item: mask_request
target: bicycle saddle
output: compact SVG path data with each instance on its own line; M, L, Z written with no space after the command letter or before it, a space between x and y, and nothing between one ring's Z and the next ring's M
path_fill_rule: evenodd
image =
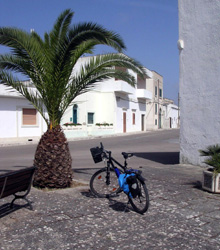
M128 159L128 158L133 156L133 153L130 153L122 152L123 157L126 159Z

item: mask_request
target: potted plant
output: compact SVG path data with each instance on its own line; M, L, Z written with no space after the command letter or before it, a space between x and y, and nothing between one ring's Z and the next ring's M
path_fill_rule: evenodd
M220 145L218 144L214 145L212 145L208 147L207 146L207 150L199 150L201 156L203 156L207 157L204 162L205 163L211 167L203 172L203 189L215 193L220 193Z

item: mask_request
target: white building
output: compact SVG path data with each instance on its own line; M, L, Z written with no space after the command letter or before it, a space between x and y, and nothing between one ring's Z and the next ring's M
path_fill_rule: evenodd
M4 140L5 138L9 138L26 137L31 139L35 137L39 137L46 129L46 124L43 119L41 115L37 112L29 102L16 91L6 86L1 84L0 87L0 115L1 119L0 128L0 140Z
M103 82L97 83L94 88L90 91L77 97L74 101L74 104L68 108L62 120L62 124L72 122L82 124L81 126L72 127L75 129L65 131L67 137L74 137L74 135L81 134L81 136L107 134L133 132L146 130L146 102L152 100L152 93L147 90L147 80L152 77L152 72L146 69L147 77L144 79L139 78L136 73L128 70L136 79L137 83L135 87L130 86L128 83L113 78ZM88 58L82 58L78 65L80 67L81 63L85 62ZM101 124L107 124L108 126L100 125Z
M162 111L163 99L163 78L161 75L154 71L152 71L152 75L151 79L147 79L147 83L146 86L147 90L151 92L152 94L152 99L148 101L147 100L146 115L146 130L154 130L163 128L163 120L164 120Z
M163 101L163 110L164 124L163 128L179 128L179 116L180 114L178 106L174 104L174 101L169 99L164 98Z
M188 163L196 165L201 165L203 160L200 156L198 150L203 149L210 145L220 143L220 114L219 110L220 102L220 49L220 37L219 33L220 23L220 0L179 0L179 39L178 43L180 54L180 107L181 111L180 132L180 163Z
M156 72L145 69L147 75L145 79L141 79L137 74L130 70L127 71L136 78L137 82L135 87L131 86L126 82L112 78L104 82L97 83L93 89L77 97L72 105L66 111L61 122L67 138L93 136L120 133L144 131L163 127L164 120L163 113L163 78ZM8 87L0 84L0 113L3 123L0 124L0 140L6 138L16 138L23 137L30 138L39 137L45 132L47 128L46 124L41 116L25 98L15 91L11 92ZM79 70L81 64L88 59L82 57L74 71ZM27 82L32 89L30 82Z

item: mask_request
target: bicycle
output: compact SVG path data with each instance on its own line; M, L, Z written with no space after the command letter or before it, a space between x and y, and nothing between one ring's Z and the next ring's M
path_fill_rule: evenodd
M97 163L102 161L107 162L106 166L100 169L91 176L90 183L90 189L92 193L95 197L104 198L108 198L118 196L119 192L125 191L119 185L119 179L123 178L126 176L134 176L136 179L136 187L138 191L135 195L132 195L131 192L126 193L128 198L127 206L130 203L133 208L136 212L141 214L145 213L148 209L149 205L149 198L148 191L146 186L144 177L140 174L143 173L139 170L133 169L128 169L127 165L127 160L133 156L133 153L128 153L122 152L124 159L124 165L121 164L112 157L112 152L105 150L103 145L104 144L100 143L100 147L92 148L90 149L94 162ZM125 174L122 176L120 175Z

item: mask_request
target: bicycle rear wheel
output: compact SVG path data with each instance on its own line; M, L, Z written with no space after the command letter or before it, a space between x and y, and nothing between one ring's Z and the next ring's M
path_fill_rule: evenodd
M141 214L145 213L148 209L149 205L149 196L147 188L144 182L145 181L141 181L137 176L137 179L138 185L140 189L140 194L135 198L131 198L129 195L129 200L131 204L131 205L136 212Z
M93 174L90 181L90 189L93 194L97 197L102 198L106 198L116 196L121 190L118 183L118 178L114 170L110 168L108 171L107 168L102 168Z

